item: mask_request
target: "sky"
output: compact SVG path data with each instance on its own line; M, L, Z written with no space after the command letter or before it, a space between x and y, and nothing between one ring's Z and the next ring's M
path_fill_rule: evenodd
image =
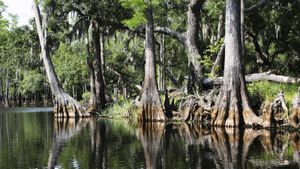
M33 0L2 0L7 7L6 11L9 13L16 14L18 17L18 25L26 25L29 21L29 20L33 15L32 10L32 6ZM8 16L7 14L3 14L5 15L3 16L7 18Z

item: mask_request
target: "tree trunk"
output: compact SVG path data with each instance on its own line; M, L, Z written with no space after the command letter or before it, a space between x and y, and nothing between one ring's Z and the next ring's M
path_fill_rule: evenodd
M187 27L186 36L185 47L187 51L188 57L188 67L189 71L188 78L188 84L187 88L188 93L196 93L200 92L201 88L200 83L201 85L202 70L202 66L200 63L201 55L200 57L199 44L199 18L200 10L204 1L198 0L192 0L188 6L187 19Z
M293 102L292 110L291 110L292 112L290 116L289 117L290 121L290 125L295 128L299 128L300 124L299 126L300 122L300 87L298 90L298 94L295 98Z
M200 62L201 57L199 47L199 34L200 24L199 26L200 21L199 20L200 10L202 6L205 1L203 0L191 0L191 1L188 6L187 15L187 28L186 32L181 33L166 27L156 27L155 30L157 32L169 35L176 39L183 44L185 49L188 56L188 77L187 92L190 93L199 93L199 90L201 90L201 83L203 75L202 74L202 66Z
M158 78L158 90L160 91L164 91L165 89L165 76L166 72L165 67L166 66L165 63L165 44L164 35L161 35L160 38L160 62L161 64L159 65Z
M97 21L93 20L91 24L92 24L92 40L93 44L94 58L93 65L95 76L95 85L96 97L97 109L103 109L106 105L105 88L104 79L102 71L101 51L100 38L100 26Z
M55 117L81 117L88 116L88 115L84 110L80 103L78 102L66 93L59 82L50 56L49 54L49 50L47 42L47 34L46 29L42 27L47 23L43 23L41 14L38 5L36 1L33 1L34 7L33 5L35 19L41 48L42 57L46 72L49 81L52 94L54 97L54 113Z
M248 125L261 124L261 119L256 116L253 112L248 102L248 98L246 89L245 80L242 67L241 58L242 53L241 48L241 26L240 11L241 5L239 0L226 0L226 15L225 38L225 57L224 74L224 78L222 86L216 104L212 113L212 125L219 126L239 126L242 124Z
M100 33L100 45L101 53L100 51L101 61L101 67L103 78L104 86L106 86L106 81L105 77L106 69L105 61L104 48L104 33Z
M258 37L253 34L249 32L246 32L247 38L253 43L255 50L256 59L256 63L258 64L259 71L262 72L266 70L269 66L270 64L268 59L264 53L262 51L257 39L257 38Z
M9 76L9 70L7 70L6 75L6 86L4 100L5 102L4 107L9 107L10 106L9 103L9 89L10 85Z
M97 107L96 95L95 82L95 74L93 65L91 57L90 49L90 45L89 32L87 35L87 42L86 46L87 54L87 62L90 78L90 95L89 104L87 110L87 112L91 112L96 111Z
M147 22L146 27L145 51L145 72L143 89L142 98L141 102L142 102L141 112L139 114L138 119L144 121L158 121L165 120L165 116L163 111L158 92L156 79L155 60L154 37L154 23L152 10L151 3L152 2L148 1L148 7L146 11Z
M219 16L218 26L217 35L217 41L218 41L222 38L224 33L223 34L224 30L224 20L223 11Z
M4 102L4 98L3 85L2 77L0 77L0 107Z
M241 8L240 11L241 17L240 15L241 25L240 23L241 31L241 49L242 59L244 55L245 57L244 43L245 35L244 37L245 25L245 11L244 0L239 1L241 2L240 4Z

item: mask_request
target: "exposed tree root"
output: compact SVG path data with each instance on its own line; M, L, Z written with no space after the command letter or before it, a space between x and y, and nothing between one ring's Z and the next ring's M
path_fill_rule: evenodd
M292 108L291 113L290 117L289 115L290 125L295 128L300 128L300 87L298 90L298 94L295 99L294 99Z
M163 109L158 105L148 103L144 103L138 112L138 120L141 121L165 121L166 119L165 115L164 114Z
M87 117L91 115L85 111L78 101L77 101L67 94L66 93L62 93L60 94L55 96L54 101L54 113L55 117L60 118L68 118L83 117Z
M263 123L263 127L267 128L272 127L278 127L284 125L286 125L288 122L288 108L287 108L284 96L284 92L280 91L277 96L272 103L267 101L262 104L262 109Z
M211 119L211 109L214 103L213 98L214 90L209 93L202 96L198 96L190 95L181 100L181 104L179 106L179 113L176 114L178 119L180 119L186 121L197 121L202 123L203 124L209 124Z
M232 90L228 91L224 89L222 89L217 100L216 105L213 109L212 114L212 125L220 127L222 126L231 127L235 127L239 126L243 124L247 126L261 125L262 123L262 119L256 116L252 110L249 106L247 98L245 97L245 93L242 92L242 90L240 94L237 90Z

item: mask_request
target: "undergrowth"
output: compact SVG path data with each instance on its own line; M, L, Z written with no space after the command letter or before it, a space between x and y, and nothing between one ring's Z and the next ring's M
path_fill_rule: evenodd
M268 101L272 102L280 91L284 91L285 100L287 104L288 107L290 107L294 98L297 94L298 88L299 86L295 84L278 83L265 81L261 81L257 82L253 82L248 84L247 87L249 94L249 100L251 105L254 109L259 108L262 102L264 101Z
M133 102L133 100L121 100L117 102L113 104L112 104L109 106L103 111L102 111L100 115L109 117L118 118L135 118L137 113L137 107Z

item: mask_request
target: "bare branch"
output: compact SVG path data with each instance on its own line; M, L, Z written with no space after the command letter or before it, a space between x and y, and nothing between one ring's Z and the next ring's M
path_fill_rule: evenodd
M154 30L156 32L168 35L175 38L182 43L184 43L186 38L185 35L185 33L181 33L174 30L170 28L166 27L155 27Z
M263 5L267 2L269 1L267 0L259 0L257 3L248 8L245 8L245 12L248 12L257 8L261 7Z

